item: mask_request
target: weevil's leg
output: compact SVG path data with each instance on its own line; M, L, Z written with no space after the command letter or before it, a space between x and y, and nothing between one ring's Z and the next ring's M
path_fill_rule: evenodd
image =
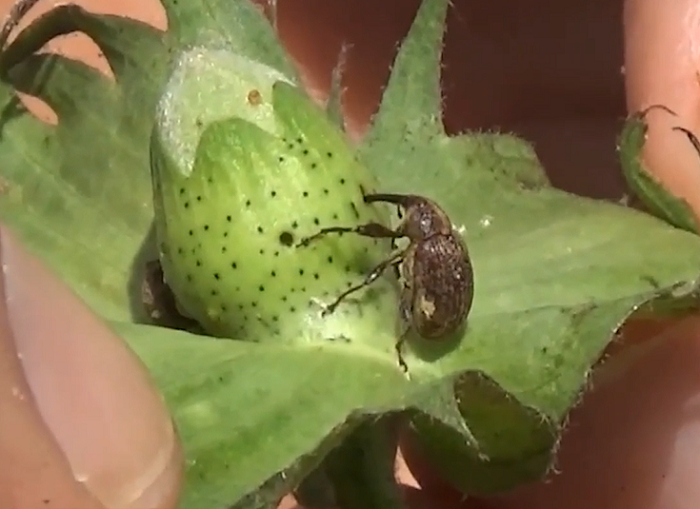
M393 265L394 272L397 279L401 279L401 275L398 262ZM396 238L392 238L390 246L392 251L394 251L397 249Z
M395 344L395 350L397 357L398 363L404 373L408 373L408 366L403 357L402 352L402 348L404 345L411 330L411 327L408 327L401 335Z
M327 315L333 313L337 307L347 296L371 284L379 278L388 267L400 264L403 260L405 256L406 250L394 254L390 257L380 263L365 277L363 281L351 287L342 293L330 304L326 308L323 313L323 315Z
M363 197L364 203L385 202L395 204L404 208L408 207L411 203L415 201L416 197L412 195L395 194L387 193L379 193L375 194L368 194Z
M312 242L330 233L354 233L363 236L377 238L398 238L404 235L382 225L378 223L367 223L367 224L351 227L332 227L324 228L315 234L302 239L296 246L303 247L307 246Z
M689 130L680 126L672 127L672 130L679 131L686 135L689 140L693 146L697 154L700 156L700 142L696 136Z

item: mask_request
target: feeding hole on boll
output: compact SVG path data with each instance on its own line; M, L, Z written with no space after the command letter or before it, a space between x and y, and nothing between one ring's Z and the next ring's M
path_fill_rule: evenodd
M288 247L293 245L294 243L294 236L291 232L285 231L283 231L279 236L279 240L280 244L281 244Z

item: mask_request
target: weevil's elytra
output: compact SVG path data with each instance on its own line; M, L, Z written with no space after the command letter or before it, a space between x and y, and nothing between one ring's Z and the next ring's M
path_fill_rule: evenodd
M409 326L395 344L401 368L408 369L401 355L401 347L411 329L421 337L431 340L441 340L455 333L464 323L472 306L474 287L472 266L464 239L453 228L451 221L443 209L430 199L415 195L383 194L369 194L364 197L365 203L384 202L395 204L404 211L401 222L395 231L375 222L353 227L335 226L324 228L315 234L302 240L299 245L304 246L328 234L350 232L367 237L392 239L392 248L395 239L405 237L410 241L406 248L395 250L391 256L380 263L360 282L339 295L326 309L325 314L332 313L347 296L371 284L389 267L397 268L402 280L402 289L399 313Z

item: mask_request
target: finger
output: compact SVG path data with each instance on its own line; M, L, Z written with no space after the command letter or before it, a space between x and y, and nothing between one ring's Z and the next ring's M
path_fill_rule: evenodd
M182 456L173 425L162 400L143 367L122 341L117 337L32 256L22 249L7 229L0 229L0 237L8 321L29 391L48 430L68 462L72 476L107 507L174 507L182 473ZM25 479L29 491L41 488L36 479Z
M678 113L678 119L657 109L649 115L649 134L644 150L644 159L649 169L659 177L673 193L686 199L696 211L700 211L700 159L685 136L670 129L677 124L700 134L700 80L698 72L700 61L700 3L696 0L668 0L661 2L654 0L628 0L625 4L624 20L625 54L625 81L628 111L634 112L653 104L663 104Z
M0 279L0 454L4 460L0 464L0 506L20 509L34 507L68 507L97 508L102 506L74 477L68 461L60 447L50 433L37 408L35 400L23 372L19 353L15 346L5 303L7 298L4 282ZM14 270L1 261L4 274Z

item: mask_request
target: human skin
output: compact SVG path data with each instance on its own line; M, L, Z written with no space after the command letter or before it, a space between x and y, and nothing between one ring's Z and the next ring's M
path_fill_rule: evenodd
M515 131L533 142L554 182L561 187L599 197L619 197L623 187L614 153L615 135L625 114L659 102L678 112L678 119L657 111L652 114L644 157L650 170L700 212L700 160L683 136L669 128L679 124L700 134L700 88L696 69L700 24L700 3L696 0L629 0L624 6L618 1L563 2L508 0L458 0L451 18L445 58L446 124L451 131L478 127ZM38 507L174 507L183 482L183 453L164 403L140 362L52 273L22 248L16 234L0 226L0 256L3 269L0 284L0 438L0 507L24 509ZM695 408L700 392L700 319L692 318L681 322L645 324L626 330L626 346L594 378L593 387L572 414L561 445L557 476L487 501L465 500L439 478L410 443L404 442L397 472L413 508L574 509L677 509L699 507L700 416ZM347 74L346 115L353 137L361 136L387 73L395 42L403 35L418 2L371 1L279 0L281 36L302 69L309 89L322 101L341 39L353 43ZM99 11L126 14L164 27L164 14L155 0L86 1L78 3ZM71 37L51 47L106 69L96 50L81 37ZM11 1L0 0L0 13L7 10ZM35 111L50 120L52 116L40 108Z

